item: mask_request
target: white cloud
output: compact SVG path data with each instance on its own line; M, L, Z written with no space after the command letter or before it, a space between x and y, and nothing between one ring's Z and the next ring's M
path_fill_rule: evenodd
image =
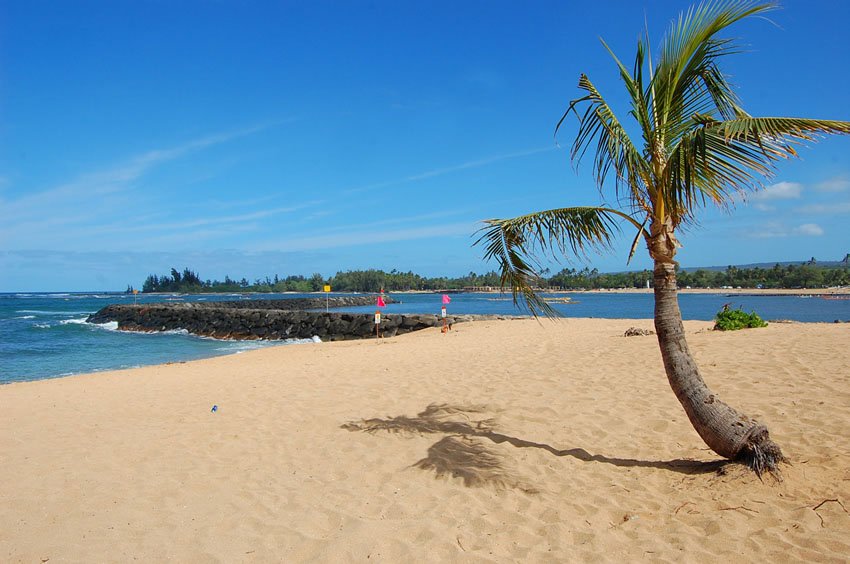
M820 236L825 233L822 227L817 224L811 223L802 224L792 228L780 222L769 222L762 225L759 230L747 233L748 237L759 238L782 238L792 236Z
M213 146L256 133L279 122L275 122L233 131L209 135L169 148L151 150L93 171L83 173L65 183L41 191L3 200L0 206L0 239L7 249L40 248L70 248L77 245L90 245L94 243L95 248L112 247L121 243L120 238L112 235L134 232L149 232L159 229L192 229L207 225L244 223L293 211L294 207L265 209L237 214L226 214L217 217L213 214L166 223L154 221L165 214L151 211L150 193L133 191L146 176L160 166Z
M755 238L767 238L786 237L788 234L788 230L786 226L777 222L764 223L757 231L750 231L746 233L747 236Z
M796 235L811 236L820 236L824 234L824 230L818 225L813 223L806 223L808 224L803 224L797 227L792 230L792 234Z
M399 230L373 230L367 225L359 226L361 230L338 234L311 236L275 241L268 241L263 244L251 245L252 251L278 251L287 252L326 249L410 240L436 238L463 235L469 236L475 231L475 225L472 221L397 229Z
M384 187L422 180L451 173L457 171L485 166L499 161L529 156L550 151L557 150L557 147L547 147L543 148L530 149L506 154L496 155L443 168L431 170L394 180L386 181L359 188L352 189L344 191L347 193L357 193Z
M837 214L850 213L850 202L837 202L839 203L827 204L813 204L797 208L795 211L802 213L815 214Z
M301 205L268 209L236 215L224 216L214 216L190 219L175 222L154 224L155 223L142 222L137 225L128 226L124 224L110 226L112 231L124 232L139 231L161 231L166 230L171 231L212 225L219 226L224 224L248 222L281 214L294 212L322 202L309 202Z
M775 184L768 186L762 190L753 193L749 196L749 200L757 202L792 199L800 199L803 187L800 183L786 182L780 182Z
M60 222L63 216L69 216L69 209L91 211L93 207L98 207L103 197L126 192L133 184L149 171L162 164L172 161L196 151L257 132L267 127L263 125L226 133L216 134L193 140L178 146L166 149L155 149L101 170L83 174L71 181L56 187L15 199L6 200L0 212L0 220L7 222L19 222L26 219L43 218L48 210L56 212Z
M414 181L434 177L461 170L472 168L476 168L504 160L534 155L539 153L551 151L557 149L554 147L547 147L527 150L506 154L493 156L456 165L445 168L430 171L407 177L404 181Z
M841 176L820 183L815 186L815 190L822 192L842 192L850 189L850 181L847 177Z
M453 210L451 211L435 212L413 216L395 217L374 221L368 224L348 225L350 224L331 226L323 229L323 233L334 232L347 232L367 229L383 228L387 226L402 224L405 225L410 225L426 223L432 220L444 219L449 217L467 214L469 210Z

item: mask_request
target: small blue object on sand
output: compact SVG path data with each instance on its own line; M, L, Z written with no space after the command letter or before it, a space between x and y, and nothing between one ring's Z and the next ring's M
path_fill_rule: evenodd
M211 412L217 412L218 408L218 406L217 405L213 405L211 409Z

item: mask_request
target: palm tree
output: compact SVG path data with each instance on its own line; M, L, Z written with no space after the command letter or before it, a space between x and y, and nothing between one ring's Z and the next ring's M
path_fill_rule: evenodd
M850 133L850 122L795 118L753 117L746 113L718 64L724 56L737 52L732 41L717 35L739 20L774 9L775 5L718 0L693 7L673 21L655 63L641 37L631 73L602 41L616 64L631 104L629 113L637 123L628 131L590 79L582 73L578 86L585 94L571 103L555 128L556 133L571 113L578 117L578 131L570 154L575 165L592 148L595 182L603 197L607 179L613 175L613 192L621 207L570 207L543 211L509 219L487 219L476 244L485 244L485 259L495 258L500 265L502 287L511 286L515 303L520 295L536 317L539 312L554 316L554 312L535 292L542 256L549 253L585 256L588 250L609 250L622 223L636 229L629 260L643 239L654 264L655 327L668 381L697 432L712 450L723 457L747 462L759 475L786 460L779 446L770 439L768 428L720 401L704 382L687 344L677 297L676 271L677 231L694 224L696 212L710 203L728 209L736 194L761 188L760 180L773 174L775 160L797 155L793 146L827 133ZM640 142L630 132L640 133Z

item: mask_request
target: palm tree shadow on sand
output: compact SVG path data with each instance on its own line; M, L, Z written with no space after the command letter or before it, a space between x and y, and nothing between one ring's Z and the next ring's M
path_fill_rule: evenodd
M621 467L653 468L691 475L719 472L731 461L721 460L707 462L684 459L657 461L610 457L599 454L591 454L583 448L559 449L547 444L533 442L496 432L495 419L485 417L488 410L485 406L458 406L446 404L432 404L414 417L400 415L395 417L364 419L343 424L342 429L372 433L383 431L399 434L446 434L429 448L427 457L415 463L412 467L435 472L436 476L461 478L467 487L493 486L499 489L519 489L528 493L537 493L537 489L519 477L506 457L488 445L488 441L497 444L507 443L517 448L537 448L560 457L570 457L586 462L595 462Z

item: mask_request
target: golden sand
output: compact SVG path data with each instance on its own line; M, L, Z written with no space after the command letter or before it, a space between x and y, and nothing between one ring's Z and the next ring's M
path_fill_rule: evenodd
M651 328L651 321L569 319L554 323L523 320L466 322L445 336L436 329L385 340L275 347L217 359L0 386L0 562L125 562L129 561L322 562L699 561L737 560L846 561L850 551L850 324L774 324L764 329L717 334L708 322L687 322L688 339L710 387L726 401L766 423L794 464L785 468L781 483L717 461L692 429L665 380L655 337L622 337L629 326Z

